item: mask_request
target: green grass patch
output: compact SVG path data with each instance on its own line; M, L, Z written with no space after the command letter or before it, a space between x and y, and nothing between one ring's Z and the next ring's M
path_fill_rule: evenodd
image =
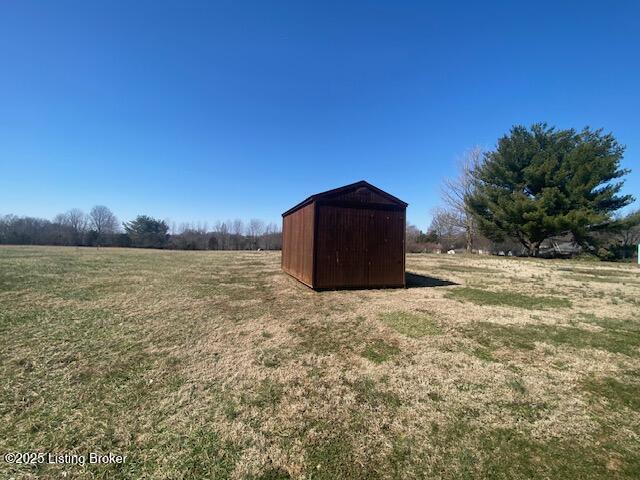
M289 480L291 477L287 472L280 468L273 468L266 471L259 476L254 479L256 480Z
M306 446L307 456L307 462L309 466L309 478L320 480L334 480L339 478L346 479L365 478L361 476L366 470L366 466L362 468L355 463L355 456L353 444L350 438L343 432L338 432L327 438L323 438L310 443Z
M512 415L516 417L518 421L533 422L540 420L543 416L547 414L549 410L549 406L545 403L532 402L530 399L523 395L521 400L518 400L510 402L498 403L499 407L508 411Z
M278 349L274 348L266 348L260 350L257 355L257 363L266 367L271 368L276 368L281 365L284 356L282 352Z
M574 273L575 274L589 275L593 280L593 276L604 277L634 276L638 273L625 270L603 269L593 269L577 268L573 268L559 267L558 271Z
M613 353L620 353L630 356L639 356L638 345L640 345L640 330L637 330L637 322L623 323L621 328L616 321L612 323L601 331L593 331L578 327L559 325L504 325L488 322L478 322L464 329L465 334L478 342L490 354L498 348L514 348L524 350L534 350L537 343L545 343L579 349L590 348L604 350ZM630 324L635 326L627 328Z
M362 356L375 363L379 364L383 363L399 353L400 353L400 349L396 346L387 343L380 339L377 339L367 344L362 353Z
M571 302L566 298L546 296L540 296L526 295L521 293L508 291L501 291L497 292L466 287L462 287L454 289L447 293L446 297L460 301L468 301L480 305L492 305L514 307L533 310L537 310L555 308L567 308L571 307Z
M479 348L474 348L471 352L472 355L481 360L489 362L492 362L497 361L496 360L492 354L492 352L490 349L483 347L477 347Z
M412 443L409 439L401 438L390 435L391 448L384 455L381 451L380 445L372 451L370 455L364 455L361 450L362 436L366 437L368 433L357 413L351 422L345 424L320 421L314 424L314 434L312 438L305 439L306 465L306 471L303 478L315 480L375 480L408 478L405 474L407 469L414 467L416 462L414 456L410 455ZM424 478L420 474L418 478Z
M509 387L517 393L520 394L524 395L527 391L523 381L519 378L510 379L507 383Z
M279 403L283 395L284 391L283 385L276 381L265 379L260 383L252 394L244 394L242 401L244 404L261 408L273 408Z
M397 311L395 312L385 313L380 315L381 321L400 333L413 338L419 338L431 335L437 335L441 333L441 329L439 328L438 324L434 318L427 314L422 314L418 315L410 312Z
M222 441L216 432L205 428L201 428L180 442L181 447L177 450L176 467L178 471L182 472L183 478L229 478L238 460L241 449L229 442Z
M607 317L599 317L593 314L582 314L581 317L586 322L596 324L604 329L612 331L625 332L631 335L640 334L640 318L636 319L623 319Z
M327 355L337 353L342 350L352 350L353 340L353 332L344 325L328 320L320 324L310 323L303 319L289 331L298 337L299 341L299 350L301 351L314 353L318 355Z
M591 377L584 382L584 388L589 392L602 398L606 399L608 403L617 409L624 407L640 412L640 383L636 382L623 382L615 378L608 376L598 378Z
M445 453L434 462L427 460L424 466L425 478L467 479L546 479L551 480L584 479L638 478L640 463L637 448L627 449L614 440L613 432L604 429L596 433L602 444L595 447L587 445L580 439L552 439L546 440L534 438L521 428L479 428L464 420L459 420L433 430L432 440L438 449L444 449ZM612 455L618 460L614 467L611 462ZM529 412L524 412L523 420L527 421ZM541 412L545 407L539 406Z
M397 408L401 403L399 397L393 393L380 389L372 378L365 377L349 384L356 394L356 400L360 403L366 403L375 406L384 406L388 408Z
M447 271L459 273L469 273L492 274L497 274L504 273L503 271L498 269L481 267L466 265L461 266L455 265L445 265L441 266L438 266L437 269L443 271Z
M605 277L585 275L569 274L565 277L572 280L577 282L588 283L594 282L601 283L615 284L624 285L628 284L635 285L640 285L640 281L634 280L628 278L610 277Z

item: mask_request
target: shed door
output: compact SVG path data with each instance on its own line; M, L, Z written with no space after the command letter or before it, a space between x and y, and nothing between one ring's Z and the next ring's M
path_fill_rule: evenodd
M316 287L323 288L381 286L395 286L404 284L404 210L384 210L365 208L354 208L326 205L318 208L317 242Z

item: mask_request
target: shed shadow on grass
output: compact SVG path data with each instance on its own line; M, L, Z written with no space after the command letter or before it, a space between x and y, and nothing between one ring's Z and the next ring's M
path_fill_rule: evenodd
M410 272L405 272L406 288L422 288L437 287L452 286L459 285L457 283L433 277L430 277Z

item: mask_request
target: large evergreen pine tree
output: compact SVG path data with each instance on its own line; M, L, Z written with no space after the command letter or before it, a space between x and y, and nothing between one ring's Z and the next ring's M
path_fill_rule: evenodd
M132 246L150 248L162 248L166 246L169 237L168 232L169 228L165 221L155 219L146 215L139 215L136 219L123 224L125 230L130 239Z
M520 242L530 254L537 256L541 242L551 236L570 231L579 242L587 241L591 228L611 219L612 213L634 201L630 195L618 195L624 181L616 181L628 172L619 166L625 150L611 134L603 134L601 130L593 131L587 128L580 132L573 130L557 130L542 123L530 127L516 126L506 135L499 140L496 150L488 153L483 162L474 172L474 191L466 200L484 235L496 240L510 237Z

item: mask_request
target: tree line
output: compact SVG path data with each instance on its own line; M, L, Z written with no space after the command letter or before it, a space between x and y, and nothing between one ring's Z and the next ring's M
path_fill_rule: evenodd
M131 221L121 223L107 206L98 205L93 207L88 214L76 208L57 215L51 220L39 218L10 215L0 216L0 244L29 245L94 246L106 246L195 250L276 250L281 248L282 243L280 227L273 223L266 223L259 219L252 219L246 223L239 219L216 222L210 230L206 223L191 224L183 223L178 226L174 224L170 227L167 221L141 214Z
M508 250L523 255L540 256L543 248L560 243L573 245L569 252L584 252L606 259L631 259L640 240L640 210L622 212L636 200L630 195L622 195L623 177L630 172L620 167L625 149L612 134L586 128L579 132L574 129L559 130L539 122L530 127L514 126L509 133L498 140L495 150L486 152L477 147L468 151L459 162L456 176L444 180L442 188L442 205L434 210L431 225L423 240L435 242L443 249L463 248L470 252L485 249L494 252Z
M465 249L470 252L512 252L517 255L540 256L552 245L558 253L586 252L604 259L631 258L640 239L640 210L621 213L636 200L630 195L620 194L627 171L620 166L625 149L611 134L588 128L559 130L540 122L529 127L515 126L498 141L495 150L485 151L477 147L468 151L459 162L456 175L443 181L442 205L434 210L431 225L426 233L409 224L407 228L407 251L443 251ZM105 206L94 206L87 215L77 208L56 216L53 220L9 215L0 218L0 244L101 245L206 250L281 249L282 240L280 226L254 219L246 223L239 219L216 223L211 230L206 224L168 225L166 221L143 215L121 225L114 214ZM569 249L561 250L558 244L569 245Z

